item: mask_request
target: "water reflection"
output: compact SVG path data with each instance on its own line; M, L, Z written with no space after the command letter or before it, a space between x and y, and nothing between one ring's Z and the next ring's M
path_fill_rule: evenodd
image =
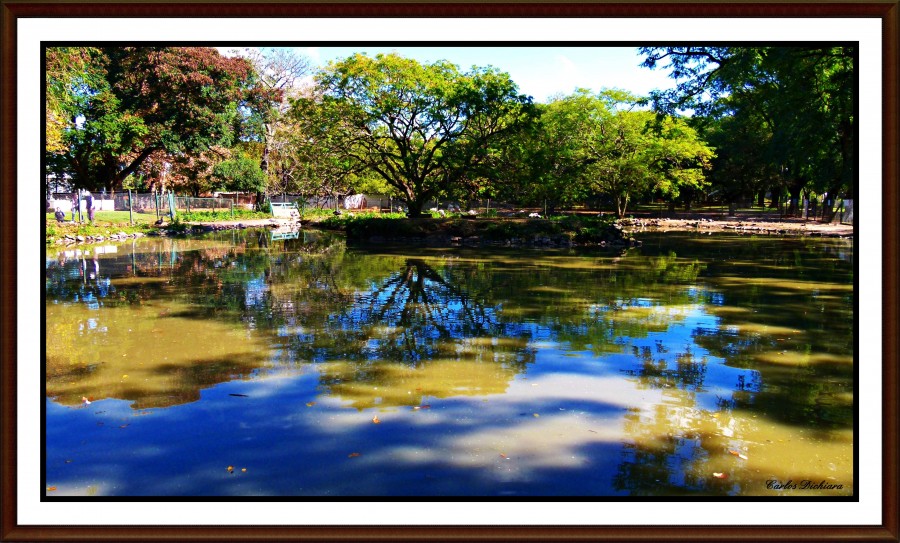
M853 301L851 249L835 241L665 234L623 254L429 249L368 251L346 247L338 238L306 232L281 237L262 231L238 231L196 239L159 239L49 254L46 263L46 364L48 480L66 493L162 495L395 495L598 495L769 494L767 479L821 478L844 486L821 494L850 494L853 486ZM239 461L254 465L254 478L222 478L221 468ZM161 458L184 454L193 459L174 471ZM108 451L112 444L120 451L155 451L143 460ZM75 427L87 438L76 440L66 433ZM82 397L94 402L81 410Z

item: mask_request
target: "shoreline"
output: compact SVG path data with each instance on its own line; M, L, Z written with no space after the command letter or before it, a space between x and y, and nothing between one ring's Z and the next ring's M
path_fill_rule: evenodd
M772 218L747 214L731 217L697 214L687 218L663 218L639 217L620 219L615 222L621 229L622 234L632 237L644 232L713 232L794 237L799 236L837 238L853 238L855 234L853 224L825 223L795 218ZM316 226L322 220L305 220L278 218L266 218L215 222L203 221L181 223L182 230L173 230L170 224L165 224L143 233L137 232L130 233L120 232L106 236L90 236L68 235L46 242L47 247L65 247L115 241L121 241L148 236L173 236L196 235L216 231L261 228L276 230L294 230ZM475 224L498 221L513 224L544 224L544 219L476 219L465 219ZM470 245L479 240L471 240L467 243L465 237L446 235L446 240L451 246ZM419 240L417 236L405 236L399 233L395 236L384 236L394 241L418 241L428 243L428 240ZM377 237L371 240L355 240L378 245L385 243ZM518 245L522 244L517 235L512 235L508 241ZM413 219L438 223L446 219ZM495 239L490 245L497 244Z
M647 231L658 232L681 231L727 232L755 234L822 237L847 238L854 237L854 225L835 223L824 223L799 219L772 219L750 216L742 218L737 217L724 219L703 217L686 219L650 218L620 219L619 224L629 232L636 233Z

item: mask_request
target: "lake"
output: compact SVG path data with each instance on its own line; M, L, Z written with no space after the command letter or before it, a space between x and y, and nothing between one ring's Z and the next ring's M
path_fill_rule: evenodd
M354 247L328 233L240 230L192 238L148 238L126 243L47 250L45 273L45 459L47 496L313 496L572 496L656 497L675 496L851 496L854 491L855 363L853 245L851 240L687 233L638 234L644 245L622 250L521 250L500 248Z

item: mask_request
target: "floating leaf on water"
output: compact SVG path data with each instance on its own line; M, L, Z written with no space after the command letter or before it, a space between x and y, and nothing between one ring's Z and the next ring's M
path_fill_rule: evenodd
M74 461L70 459L68 459L64 461L66 462L65 463L71 463Z
M533 413L533 417L537 418L541 416L537 413Z
M230 393L229 396L240 397L248 397L248 395L244 394Z
M739 457L740 459L747 460L748 458L747 456L735 450L728 450L729 454Z
M724 473L718 472L714 472L713 475L715 478L722 479L726 479L727 477L728 476Z
M226 469L228 473L233 473L234 469L234 467L229 465Z
M125 428L130 425L128 424L123 424L125 425L120 425L119 428Z
M307 407L311 407L315 405L317 403L314 401L310 401L312 402L307 402L306 405Z
M361 453L357 452L353 452L348 455L348 458L352 458L359 457Z
M243 472L247 472L247 468L241 468L242 473Z
M381 423L376 414L376 416L373 417L372 422L376 424L377 424Z
M509 457L503 453L499 453L499 455L500 457L505 459L509 459Z
M47 487L47 491L56 491L57 489L57 487L55 486L49 486L51 487Z
M121 377L124 379L128 377L129 376L126 374Z

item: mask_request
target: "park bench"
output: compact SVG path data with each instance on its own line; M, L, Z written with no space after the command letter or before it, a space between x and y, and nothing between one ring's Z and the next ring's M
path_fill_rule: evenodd
M295 204L296 203L285 202L287 203L271 203L271 208L273 217L278 218L283 218L294 219L299 217L299 212Z

